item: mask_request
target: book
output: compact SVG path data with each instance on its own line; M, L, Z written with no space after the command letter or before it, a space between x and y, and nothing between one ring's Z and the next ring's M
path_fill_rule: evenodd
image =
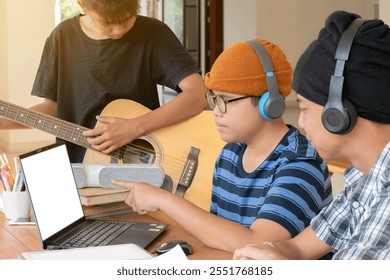
M18 259L25 260L135 260L152 259L154 256L144 249L139 246L135 244L122 244L118 245L111 245L96 247L75 248L71 249L59 250L49 250L29 252L23 252L18 255Z
M98 187L89 187L83 188L78 190L80 198L82 205L87 206L99 205L103 204L116 202L125 201L129 191L128 189L106 189Z
M120 202L116 202L98 205L90 206L83 206L84 213L86 217L91 218L98 218L102 217L119 215L126 214L134 212L131 207L121 200Z

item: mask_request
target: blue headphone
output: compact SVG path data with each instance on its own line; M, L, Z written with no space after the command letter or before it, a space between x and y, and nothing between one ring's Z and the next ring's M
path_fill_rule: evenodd
M266 79L267 83L268 91L264 93L260 98L258 105L259 112L264 119L271 120L281 117L284 112L285 108L285 103L284 98L280 95L277 82L276 76L274 75L274 71L272 63L269 55L267 51L263 45L256 40L245 41L253 47L261 61L264 70L266 74Z

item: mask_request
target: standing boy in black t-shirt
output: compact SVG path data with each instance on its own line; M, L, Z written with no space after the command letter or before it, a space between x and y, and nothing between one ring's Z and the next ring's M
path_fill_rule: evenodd
M31 109L92 129L98 120L101 125L84 133L92 147L104 153L109 153L130 142L141 135L184 120L201 112L207 105L204 95L206 91L199 69L177 38L167 25L155 19L138 15L140 7L139 0L112 1L108 0L78 0L84 14L61 22L52 32L46 41L32 91L32 95L43 97L43 102L31 107ZM148 113L131 119L99 116L104 107L113 100L122 98L134 100L152 110ZM181 93L170 102L160 107L157 89L157 83L173 89ZM85 150L81 147L68 143L68 150L72 162L82 162ZM24 128L24 126L5 119L0 119L0 129Z

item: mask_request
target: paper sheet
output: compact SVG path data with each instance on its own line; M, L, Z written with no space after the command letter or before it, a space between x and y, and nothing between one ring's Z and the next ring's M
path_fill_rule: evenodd
M153 258L153 260L188 260L188 259L184 252L181 248L180 245L177 245L169 251L165 253Z

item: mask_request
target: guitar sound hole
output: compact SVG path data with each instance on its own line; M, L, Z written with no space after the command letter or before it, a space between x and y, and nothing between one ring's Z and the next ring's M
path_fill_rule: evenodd
M130 143L132 144L127 145L123 158L123 162L125 163L144 164L151 164L155 163L156 159L156 154L154 149L152 145L148 142L142 139L137 139Z

